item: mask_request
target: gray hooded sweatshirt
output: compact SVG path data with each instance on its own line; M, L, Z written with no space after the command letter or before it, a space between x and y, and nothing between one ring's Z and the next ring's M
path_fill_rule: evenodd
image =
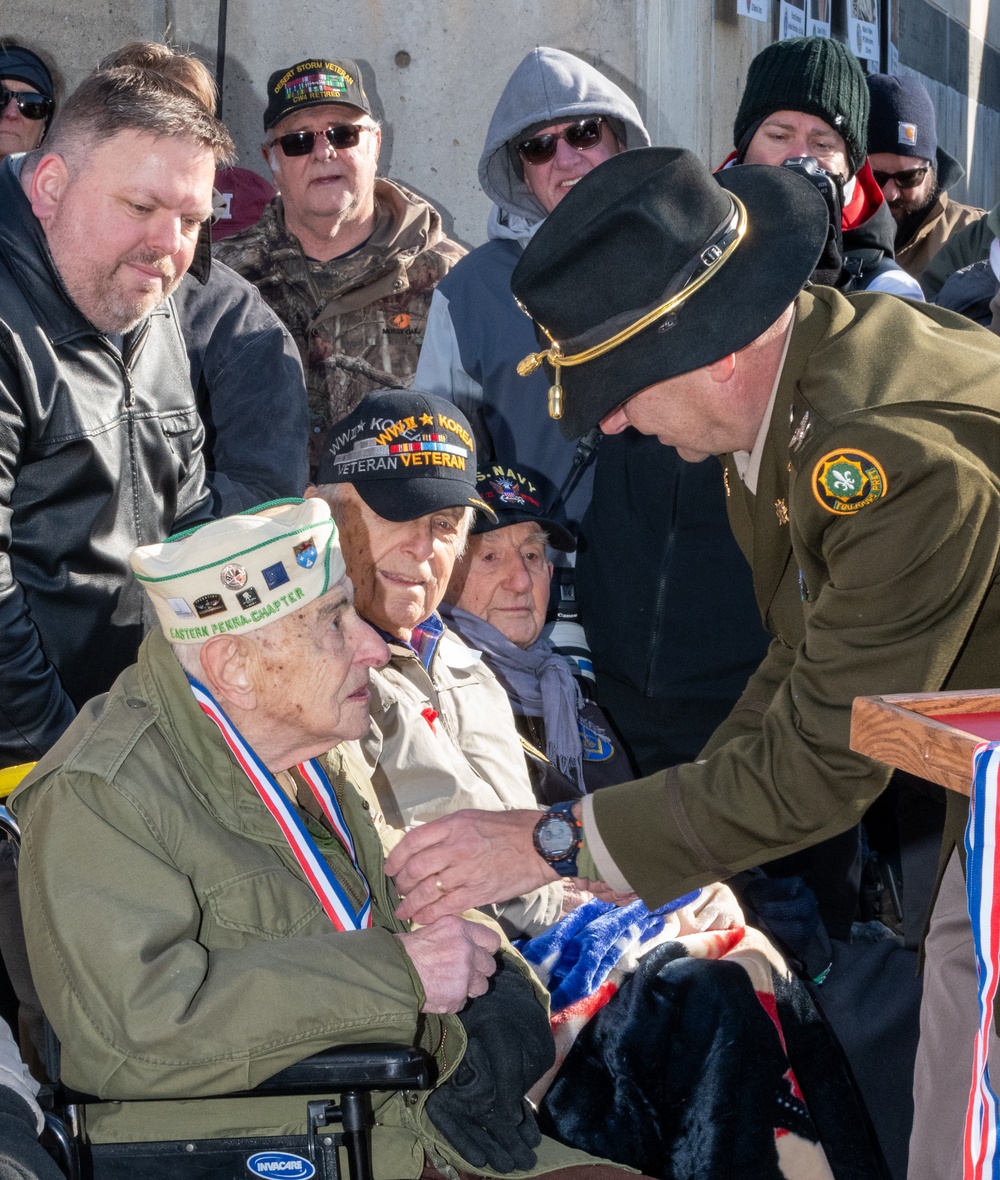
M526 465L544 473L560 488L574 460L575 444L565 441L547 412L548 377L540 370L526 379L516 375L516 363L537 347L531 320L518 309L510 292L510 277L525 245L546 214L523 180L523 167L513 144L549 124L596 114L605 115L624 149L649 146L649 138L633 101L594 67L566 51L540 46L527 54L506 84L490 123L478 170L483 191L495 202L488 221L489 240L461 260L435 289L413 387L453 400L473 424L482 461L495 459L509 466ZM592 470L580 482L566 504L568 521L578 525L588 504L592 487Z

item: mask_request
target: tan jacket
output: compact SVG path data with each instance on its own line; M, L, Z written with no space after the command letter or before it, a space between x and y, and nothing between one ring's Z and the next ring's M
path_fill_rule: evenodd
M951 236L982 217L986 210L961 204L950 199L947 193L942 191L936 199L928 215L912 238L904 245L896 248L896 262L914 278L919 280L926 267Z
M361 743L373 785L388 824L400 832L463 808L498 810L537 807L508 699L501 685L476 652L446 628L427 672L409 646L390 642L391 662L372 676L372 731ZM499 906L496 915L509 933L534 936L544 931L561 916L562 886L559 882Z

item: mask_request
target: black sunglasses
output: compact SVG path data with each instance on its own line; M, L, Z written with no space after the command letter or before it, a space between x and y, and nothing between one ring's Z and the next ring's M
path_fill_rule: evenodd
M923 181L930 169L929 164L908 170L892 173L873 170L873 176L878 184L882 189L891 180L901 189L910 189L918 187Z
M285 156L292 157L305 156L312 152L318 135L324 136L333 149L341 150L357 146L362 132L373 128L359 124L338 124L319 132L309 130L291 133L277 137L276 141Z
M525 162L531 165L539 165L552 159L556 153L558 139L565 139L568 145L579 151L585 151L597 145L602 137L602 126L604 119L601 115L579 120L560 131L540 134L518 143L517 150Z
M13 92L0 85L0 114L5 110L11 100L15 101L19 112L23 117L33 120L41 120L47 118L52 112L54 103L52 99L41 94L29 92Z

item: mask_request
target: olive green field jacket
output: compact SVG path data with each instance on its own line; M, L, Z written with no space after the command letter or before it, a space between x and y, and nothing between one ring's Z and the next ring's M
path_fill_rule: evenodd
M341 746L323 759L373 895L373 928L339 933L332 927L279 828L190 690L187 679L161 632L153 632L107 696L91 702L10 800L22 828L19 885L32 974L45 1011L62 1043L62 1078L71 1086L106 1100L86 1107L86 1129L93 1141L133 1141L304 1132L305 1098L144 1102L140 1099L219 1095L251 1087L296 1061L330 1046L378 1041L419 1045L434 1057L441 1081L449 1076L464 1053L465 1034L458 1016L423 1015L421 981L396 934L410 928L393 916L399 898L384 868L374 797L358 752ZM424 1114L427 1093L376 1096L375 1162L378 1177L418 1177L427 1154L439 1167L469 1169ZM341 842L300 808L300 815L356 909L363 902L363 881ZM545 1139L538 1151L538 1172L593 1158Z

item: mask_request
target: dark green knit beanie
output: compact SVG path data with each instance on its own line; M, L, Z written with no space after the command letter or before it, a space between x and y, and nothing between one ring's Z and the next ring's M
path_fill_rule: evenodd
M778 110L798 111L819 116L839 133L845 141L854 172L861 168L866 157L869 92L859 62L845 45L831 38L804 37L775 42L760 52L750 64L747 80L734 126L734 144L740 146L745 135L757 123Z

